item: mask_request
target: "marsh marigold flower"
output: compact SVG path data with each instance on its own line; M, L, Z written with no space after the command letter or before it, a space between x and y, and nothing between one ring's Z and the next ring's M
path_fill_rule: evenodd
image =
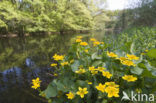
M139 60L139 57L138 57L134 55L127 54L128 59L131 60Z
M51 66L54 67L58 65L56 63L52 63Z
M55 61L56 60L57 61L65 59L64 58L64 56L63 55L59 55L55 54L53 57Z
M121 62L127 60L127 58L125 57L122 57L118 58Z
M68 65L70 63L66 62L61 63L62 66Z
M53 74L54 76L58 76L58 74L56 73Z
M88 53L88 49L83 50L87 53Z
M94 38L90 38L90 41L96 42L97 40Z
M137 66L132 62L134 61L126 60L125 61L121 61L122 64L129 66Z
M41 82L39 78L35 78L37 79L33 79L32 82L33 85L32 86L33 89L36 89L40 87L40 84Z
M95 71L91 71L92 75L94 75L98 74L98 71L94 70Z
M76 96L71 92L68 92L70 93L66 94L66 95L68 99L72 99Z
M114 83L116 82L106 82L105 85L108 86L115 87L116 88L120 86Z
M146 49L145 52L146 52L150 51Z
M93 46L101 45L100 44L100 42L99 41L95 41L94 43L93 41Z
M102 72L107 69L103 67L98 67L98 69L97 70L101 72Z
M106 87L105 91L108 95L109 98L114 97L119 97L119 88L114 88L116 87L107 86L109 87Z
M85 46L89 45L88 44L87 42L81 42L80 45Z
M98 86L96 86L96 89L104 93L105 91L106 85L104 85L101 83L100 82Z
M121 78L129 82L133 82L137 80L137 77L135 77L132 75L126 75Z
M95 69L95 67L93 66L91 67L89 67L89 71L94 71Z
M75 71L75 73L80 74L82 74L86 72L86 70L81 68L79 70Z
M88 68L90 69L89 70L92 74L93 75L97 74L98 73L98 69L94 69L96 68L93 66Z
M82 42L82 40L80 39L76 39L77 44L78 43Z
M107 55L110 57L116 58L118 56L114 53L112 52L108 52L107 50Z
M109 79L113 76L112 75L111 73L107 71L103 71L102 74L103 76Z
M93 82L88 82L89 85L93 84L91 83Z
M79 91L77 91L77 95L80 95L81 98L84 98L84 95L87 94L88 94L87 88L83 88L79 87L79 89L78 87Z

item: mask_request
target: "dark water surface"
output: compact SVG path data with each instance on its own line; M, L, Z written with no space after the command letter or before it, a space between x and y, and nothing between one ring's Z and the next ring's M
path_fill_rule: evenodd
M79 35L81 35L79 34L74 34L76 35L68 34L70 35L65 34L67 35L56 35L36 36L32 36L21 38L20 37L16 38L0 38L0 103L45 103L45 100L39 96L38 97L38 92L32 89L31 88L31 81L33 78L40 77L42 81L42 89L45 89L48 84L48 83L54 78L47 74L53 72L53 68L49 67L52 62L52 57L55 53L59 53L63 54L67 53L69 46L75 41L75 37ZM81 34L83 36L86 41L88 41L90 37L94 37L98 39L98 40L102 40L103 37L105 33L101 32L100 33L86 34Z

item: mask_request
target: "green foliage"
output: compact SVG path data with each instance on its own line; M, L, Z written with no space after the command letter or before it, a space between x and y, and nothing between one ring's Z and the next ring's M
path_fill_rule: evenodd
M7 28L6 32L18 33L23 35L24 33L39 32L60 32L74 30L88 30L92 29L94 24L93 22L93 18L91 14L91 12L88 8L88 5L85 5L82 1L78 0L59 0L55 1L47 0L24 0L12 2L13 1L5 1L5 0L0 2L0 29L3 29L3 27Z
M90 45L83 46L83 44L79 43L74 43L71 47L68 54L65 56L63 61L59 61L57 62L58 66L56 66L56 70L54 72L58 74L58 77L51 82L48 86L48 88L43 92L46 94L46 98L53 101L49 103L60 103L64 102L79 103L83 102L96 103L102 103L108 102L119 103L121 100L122 95L122 91L130 92L132 90L137 93L138 89L142 91L142 93L148 93L146 94L155 93L156 91L155 83L152 84L152 80L156 78L156 70L152 62L154 58L155 60L155 48L154 50L152 45L151 48L148 44L152 43L153 45L153 41L149 41L146 45L148 45L146 49L150 49L147 53L147 50L142 55L142 48L144 52L144 46L141 46L138 50L138 46L140 46L140 42L138 41L138 45L133 43L132 44L133 40L138 40L139 39L133 37L138 35L138 37L143 36L141 32L132 36L128 38L128 37L123 38L123 35L119 36L118 40L119 40L127 38L126 41L121 41L122 42L117 44L121 46L112 46L111 44L107 44L106 40L104 44L102 43L101 43L95 46L95 43L99 41L94 42L89 42L88 44ZM96 85L97 87L99 83L105 84L103 83L110 82L110 81L114 82L119 85L120 91L119 93L120 97L118 98L113 97L108 99L108 95L104 92L103 94L101 91L97 90ZM129 66L124 64L122 60L120 60L120 57L124 57L128 60L131 60L130 59L127 54L134 54L132 53L136 54L140 58L137 60L132 60L132 62L136 65ZM106 76L102 75L100 71L96 70L99 72L97 74L93 74L89 68L90 67L94 66L96 69L99 67L107 68L101 72L107 71L112 74L112 78L107 78ZM125 75L132 75L138 78L135 82L127 82L121 78ZM85 98L80 98L80 97L77 93L79 87L87 88L88 93L83 97ZM67 99L67 94L71 92L76 96L71 100ZM108 50L113 52L113 53L117 54L117 57L110 56ZM82 73L77 73L80 69L84 69L86 71ZM143 42L148 41L148 37L141 42ZM61 64L65 62L68 62L68 64L63 66L64 65ZM124 42L124 43L129 42L125 45L120 45ZM50 91L54 91L54 94L49 92ZM92 44L93 43L94 46L91 46ZM88 50L87 52L84 50ZM74 62L70 61L74 60ZM91 82L91 84L88 83Z
M156 47L156 28L142 27L138 28L132 28L128 29L117 35L112 37L112 35L108 35L108 36L104 38L105 42L106 42L112 47L114 47L109 49L119 50L123 50L128 52L129 53L138 54L143 53L146 51L144 50L149 50ZM112 39L111 41L109 40Z

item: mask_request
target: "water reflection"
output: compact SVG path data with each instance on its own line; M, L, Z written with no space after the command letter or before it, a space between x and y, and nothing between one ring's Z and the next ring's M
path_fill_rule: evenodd
M65 54L67 51L71 42L74 42L74 37L78 35L61 35L63 36L55 35L51 35L49 36L34 36L23 38L0 38L0 103L44 103L44 102L43 98L39 97L37 92L31 89L30 87L32 78L40 77L42 81L42 88L44 89L47 85L47 84L54 78L46 73L52 73L54 69L49 66L52 62L52 58L51 58L54 53L60 53Z

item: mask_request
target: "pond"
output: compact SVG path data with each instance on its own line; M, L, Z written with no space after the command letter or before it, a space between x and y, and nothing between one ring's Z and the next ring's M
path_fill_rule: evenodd
M94 37L98 39L98 40L102 40L106 33L104 32L93 32L95 33L84 34L80 34L52 35L45 35L40 36L38 35L34 36L30 36L22 38L19 37L15 38L0 38L0 103L45 103L45 100L39 96L37 91L31 89L31 81L33 78L40 77L42 81L42 89L45 89L48 83L55 77L50 76L49 74L53 73L53 68L49 66L52 62L52 56L56 53L63 54L67 53L69 47L74 41L75 43L75 37L80 35L84 36L85 41L89 41L89 37Z

